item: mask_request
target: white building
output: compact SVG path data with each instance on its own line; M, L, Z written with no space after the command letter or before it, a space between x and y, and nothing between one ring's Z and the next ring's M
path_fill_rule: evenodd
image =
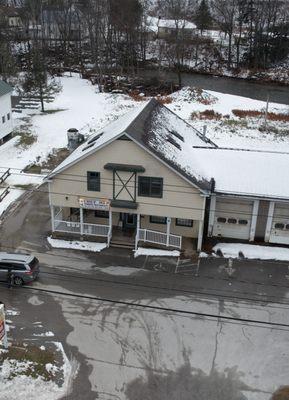
M12 117L11 94L13 89L6 83L4 81L0 81L0 144L2 144L4 140L8 139L10 134L11 134L13 129L12 118Z

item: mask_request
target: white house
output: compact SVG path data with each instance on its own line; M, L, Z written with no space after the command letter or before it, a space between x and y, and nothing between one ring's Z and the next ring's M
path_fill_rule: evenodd
M2 144L5 140L9 138L9 136L12 132L13 129L12 116L11 94L13 89L8 84L3 81L0 80L0 144Z

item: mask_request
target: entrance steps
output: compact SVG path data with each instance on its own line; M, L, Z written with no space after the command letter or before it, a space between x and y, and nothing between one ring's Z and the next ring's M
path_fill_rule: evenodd
M129 249L134 249L134 242L123 241L115 239L115 240L112 239L110 243L110 247L120 248Z

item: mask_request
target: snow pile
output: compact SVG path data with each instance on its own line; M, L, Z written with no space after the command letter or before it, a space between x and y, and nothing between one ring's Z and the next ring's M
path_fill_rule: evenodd
M107 243L101 243L82 241L67 241L58 239L54 239L50 237L47 238L47 239L50 245L55 248L70 249L75 250L79 250L95 252L99 252L104 249L107 248Z
M76 374L79 367L74 368L68 359L61 344L56 342L55 344L58 350L62 352L63 364L60 368L50 363L46 363L46 370L53 376L61 370L63 377L63 384L60 386L52 381L45 381L40 375L36 378L31 377L28 372L33 368L34 363L29 361L23 362L11 359L5 359L0 369L0 382L1 392L0 396L1 400L21 399L38 400L57 400L70 393L72 381Z
M135 258L139 256L159 256L174 257L178 257L180 256L180 252L177 250L172 250L174 251L157 249L144 248L140 247L134 252L134 256Z
M238 258L241 252L245 258L250 259L270 260L289 261L289 248L275 247L271 247L255 245L244 244L236 243L220 243L213 247L213 252L221 251L224 257L229 258Z

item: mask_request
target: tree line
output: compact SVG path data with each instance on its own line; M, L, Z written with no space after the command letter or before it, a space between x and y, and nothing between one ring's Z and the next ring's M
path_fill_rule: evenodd
M237 70L241 68L256 69L266 69L285 60L289 53L289 0L102 0L0 0L0 73L3 77L15 74L20 70L28 73L30 87L35 79L45 80L47 72L54 73L63 69L76 69L84 73L89 69L95 73L100 87L107 73L137 75L139 68L145 68L149 65L172 68L178 73L180 85L182 71L187 68L209 71L213 71L224 68ZM158 34L158 22L169 20L167 35L160 38ZM188 29L189 23L196 24L196 29Z

